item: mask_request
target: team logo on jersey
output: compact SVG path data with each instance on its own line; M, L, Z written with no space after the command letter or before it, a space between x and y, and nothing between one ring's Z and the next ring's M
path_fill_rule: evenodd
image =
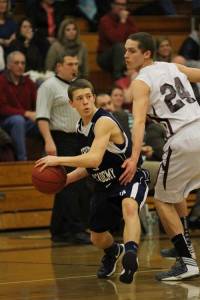
M95 180L103 183L106 182L110 181L116 178L116 176L115 176L113 168L108 168L110 169L104 170L95 174L92 174L92 176Z

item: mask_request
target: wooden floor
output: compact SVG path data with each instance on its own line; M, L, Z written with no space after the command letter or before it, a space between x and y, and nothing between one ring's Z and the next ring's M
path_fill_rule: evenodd
M132 300L179 299L183 300L187 299L194 300L200 299L200 277L191 280L173 284L157 282L154 278L156 272L162 270L166 270L174 261L161 258L159 254L160 249L170 245L166 237L150 236L143 237L140 248L139 257L140 266L133 283L129 285L122 284L118 281L119 269L117 274L110 280L98 280L95 275L102 252L91 246L53 246L50 241L48 231L31 231L27 232L7 233L0 233L0 299L5 300L64 300L93 300ZM198 261L200 264L200 230L193 231L193 239L198 257Z

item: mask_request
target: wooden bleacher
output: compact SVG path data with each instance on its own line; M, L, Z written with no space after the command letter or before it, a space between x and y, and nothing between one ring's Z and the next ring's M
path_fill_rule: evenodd
M31 174L34 163L31 161L27 162L20 162L4 163L0 163L0 192L4 194L4 197L0 197L0 231L4 230L48 227L50 222L51 213L53 202L53 195L42 194L35 189L32 184L31 178ZM196 198L195 194L191 194L188 199L188 206L189 208L193 206L195 202ZM153 196L148 196L147 202L150 210L154 209Z
M47 227L50 222L51 211L53 202L53 196L40 193L32 186L31 176L31 172L33 167L33 162L14 162L10 163L0 163L0 190L5 196L0 199L0 230L11 229L32 228L43 227Z

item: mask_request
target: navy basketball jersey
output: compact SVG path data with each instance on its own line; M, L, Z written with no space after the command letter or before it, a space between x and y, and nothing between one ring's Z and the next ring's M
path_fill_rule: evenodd
M125 133L115 118L109 113L100 108L96 112L93 117L91 121L87 126L83 126L82 119L78 122L77 129L78 136L82 154L89 152L91 146L95 137L94 132L94 128L96 123L99 118L109 118L113 120L121 130L124 136L124 144L116 144L109 142L102 161L98 168L94 169L88 168L87 170L94 180L98 183L104 188L106 189L112 186L116 183L119 183L119 176L123 173L124 169L121 168L121 166L125 160L131 156L131 152L132 148L131 141L127 137Z

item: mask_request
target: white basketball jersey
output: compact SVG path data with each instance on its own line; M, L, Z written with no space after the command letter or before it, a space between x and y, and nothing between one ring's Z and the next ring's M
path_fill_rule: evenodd
M150 117L164 124L167 130L167 136L170 137L171 136L184 126L200 118L200 107L198 103L195 98L193 90L185 74L179 71L176 65L172 63L160 62L154 62L152 65L142 68L139 73L136 79L144 81L150 88L150 106L148 114Z

